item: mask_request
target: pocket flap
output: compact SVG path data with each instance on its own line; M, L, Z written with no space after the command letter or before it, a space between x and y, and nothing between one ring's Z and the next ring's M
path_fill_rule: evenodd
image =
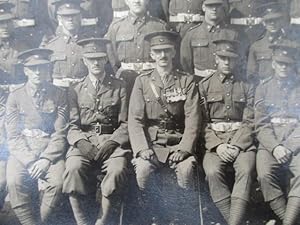
M129 41L134 39L134 37L133 33L128 33L124 34L117 34L116 37L116 41L119 42L125 41Z
M53 54L51 57L51 61L62 61L66 60L67 56L64 54Z
M192 41L191 45L194 47L201 47L208 46L209 45L209 41L206 39L200 39L198 40Z
M207 101L208 102L218 102L223 100L223 95L219 94L216 94L208 96Z
M258 52L257 55L257 60L270 60L272 58L272 54L267 52Z

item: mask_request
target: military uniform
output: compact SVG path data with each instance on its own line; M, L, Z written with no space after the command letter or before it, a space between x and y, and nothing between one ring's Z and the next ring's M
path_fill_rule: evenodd
M5 38L0 38L0 87L0 208L2 208L6 194L6 165L8 154L6 139L5 122L5 115L6 103L9 92L13 84L15 84L24 81L23 76L16 76L21 74L16 71L17 56L22 44L16 42L16 40L13 36L12 31L7 30L9 37ZM11 13L10 9L13 5L5 3L0 3L0 19L1 23L8 25L12 22L13 17Z
M68 118L67 111L67 103L65 93L60 89L47 82L43 83L37 90L28 81L26 84L11 93L7 101L6 116L6 122L8 145L10 154L7 165L7 182L10 198L10 202L21 224L40 224L38 219L33 216L32 208L32 194L36 193L39 185L39 190L43 190L43 196L41 200L41 220L46 221L53 211L54 208L61 202L62 176L64 169L64 155L67 143L65 138ZM44 57L48 57L49 51L36 49L22 53L19 57L21 60L25 60L24 65L29 66L37 66L40 64L45 64L50 62ZM31 179L30 174L31 166L43 159L47 160L51 163L49 169L38 179Z
M156 68L137 77L133 89L131 96L129 110L129 120L128 125L130 140L134 155L133 163L135 168L138 185L141 191L149 194L148 196L155 204L155 198L151 199L149 195L150 190L155 190L155 181L153 184L153 174L164 168L169 167L175 172L177 179L177 183L184 193L188 192L192 195L194 180L194 170L196 162L195 157L195 146L198 129L200 125L199 104L198 105L199 98L197 90L193 81L193 77L188 74L174 70L163 81ZM157 34L157 38L151 42L157 43L157 47L163 48L169 43L168 39L169 32L152 32L153 40ZM178 151L185 151L188 155L185 159L179 162L170 163L169 157ZM156 157L154 160L146 160L140 156L142 150L152 149ZM155 216L151 207L147 216ZM150 205L148 201L147 208ZM164 218L168 218L167 214ZM174 41L172 45L174 48ZM163 196L157 197L162 198Z
M162 4L164 8L165 14L166 14L168 19L167 21L170 22L172 27L183 37L187 30L193 26L203 21L203 15L202 6L203 0L191 0L193 1L187 0L183 1L177 0L162 0Z
M80 81L81 78L87 75L88 71L82 60L82 49L76 42L81 39L86 38L91 36L84 32L84 28L81 27L77 34L78 35L70 36L63 32L63 28L58 25L55 36L47 43L45 45L46 48L50 49L54 52L51 59L54 63L53 64L53 74L52 76L54 84L61 87L68 87L72 83ZM80 6L76 2L72 3L63 0L58 3L58 7L57 12L58 15L69 15L80 14Z
M236 72L226 75L218 71L203 80L199 83L199 88L205 107L205 123L202 135L206 151L203 160L203 167L208 181L210 193L214 202L217 206L226 220L230 224L241 224L241 221L236 222L237 218L243 219L245 212L247 203L250 199L250 193L251 185L255 178L254 174L255 170L255 147L253 144L253 124L254 115L253 111L254 91L253 87L246 82L244 77ZM217 43L216 54L228 57L238 57L236 47L233 47L228 40L221 40L227 37L221 33ZM226 144L235 146L239 149L239 153L232 162L227 162L222 159L217 151L219 146ZM228 177L228 167L234 169L235 173L234 185L232 191L228 185L226 177ZM222 41L224 41L224 46L222 46Z
M260 5L261 5L261 1L255 0L229 0L229 15L230 23L238 29L242 30L246 33L250 43L252 43L258 39L262 34L264 30L263 26L261 25L262 19L262 18L257 15L257 11Z
M112 0L111 3L113 11L113 17L114 19L118 19L127 16L129 13L129 9L125 1L126 0ZM152 16L157 17L161 19L166 20L166 16L164 13L163 8L161 2L161 0L150 0L148 6L149 12Z
M259 146L257 156L257 168L258 178L265 201L270 203L271 207L280 219L283 220L283 224L297 224L299 216L299 210L294 210L295 207L299 209L300 200L300 171L299 164L300 160L299 149L300 144L299 139L300 130L299 117L300 108L299 103L300 91L299 80L295 72L284 78L277 77L276 75L261 83L256 90L255 103L255 119L257 134L257 138L259 142ZM288 49L277 50L279 53L273 52L273 60L290 64L295 64L295 60ZM285 163L279 163L274 156L274 151L278 145L288 149L291 153L289 161ZM279 199L283 199L284 204L280 208L279 205L274 207L274 203ZM292 223L286 223L291 218L297 219ZM292 201L296 200L297 204L291 208ZM291 217L293 211L296 213Z
M16 30L17 36L20 42L26 43L30 47L27 49L35 48L39 46L42 41L43 37L47 34L51 33L51 29L49 29L50 21L47 12L47 5L45 1L33 0L21 1L23 0L10 0L8 1L16 6L13 9L13 14L15 18Z
M271 66L271 62L272 50L270 49L270 45L275 44L279 42L284 38L289 37L290 33L289 29L282 28L277 33L271 33L267 31L261 36L261 38L256 41L250 46L248 58L247 69L247 77L255 83L260 83L258 82L264 80L271 76L273 72ZM265 20L271 19L284 20L284 14L276 3L260 6L266 11L262 18Z
M155 31L167 30L167 24L163 21L159 19L153 17L146 14L142 17L137 17L130 13L129 15L113 22L110 27L106 36L112 43L112 51L109 56L110 57L110 61L115 71L117 71L117 77L124 78L127 84L127 88L128 94L130 94L135 80L136 76L143 71L148 70L153 68L153 61L150 57L150 48L149 43L144 41L144 36L148 33ZM121 68L118 70L119 66Z
M108 74L104 74L104 77L98 80L90 74L80 82L70 88L69 93L70 115L70 126L67 137L68 141L71 146L67 153L66 168L64 175L64 184L63 189L64 193L87 196L95 194L97 179L95 175L97 171L104 175L101 185L101 194L107 199L117 198L125 193L128 176L128 158L130 158L131 151L128 149L127 112L128 107L127 102L127 95L123 82ZM93 55L106 50L102 50L98 44L93 44L95 40L83 40L81 45L84 45L84 51L89 51L82 56L90 58L89 53L93 57L106 57L106 53L101 56ZM117 144L113 152L106 157L98 157L99 152L101 154L106 151L104 147L109 141ZM86 153L87 149L83 149L78 142L84 140L94 146L93 152L89 154ZM111 207L116 207L118 203L114 202ZM119 216L113 216L115 221ZM103 220L100 224L107 224ZM72 205L73 210L77 209ZM88 47L90 41L92 44Z

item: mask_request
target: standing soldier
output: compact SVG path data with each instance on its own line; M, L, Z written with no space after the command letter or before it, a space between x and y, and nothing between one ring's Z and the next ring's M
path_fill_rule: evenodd
M107 57L106 48L108 40L104 39L85 39L78 43L83 46L83 58L89 72L85 79L72 87L69 91L70 117L70 126L67 138L71 146L67 154L63 191L68 194L77 224L80 225L90 224L91 219L88 215L88 210L91 200L95 202L95 195L97 179L95 175L97 170L100 170L104 177L101 183L102 201L102 217L97 221L96 225L118 224L118 215L120 211L120 203L126 190L129 169L128 168L131 151L125 149L129 141L127 127L127 95L124 87L123 82L110 75L105 72L105 66L108 61Z
M258 178L265 201L269 203L271 208L281 221L283 225L295 225L299 223L300 215L300 156L299 152L300 146L300 142L299 138L300 132L300 124L299 120L300 110L299 100L300 96L300 80L296 73L297 48L300 48L291 41L285 40L279 44L271 46L274 49L272 57L272 67L275 75L258 86L255 98L255 117L257 133L257 138L259 142L259 146L257 156L257 168Z
M60 0L55 2L57 5L57 18L60 24L57 28L55 37L50 40L45 46L53 51L52 60L54 62L53 67L53 82L56 86L65 87L69 87L70 83L78 82L81 78L87 74L87 69L82 60L81 47L76 42L84 37L86 37L89 35L82 33L81 18L81 13L80 8L79 1L65 0Z
M202 24L195 26L189 30L184 37L181 43L180 58L181 65L184 71L193 74L197 76L201 79L211 74L215 71L216 67L214 52L215 52L215 45L212 41L213 35L228 26L224 23L225 15L226 5L224 0L204 0L202 8L204 12L204 20Z
M148 34L145 38L150 42L151 48L151 56L155 62L155 69L138 76L134 85L130 101L128 126L131 143L134 155L133 163L135 168L138 186L143 193L144 199L146 203L144 216L146 220L145 224L150 223L150 218L156 216L154 210L156 209L150 206L156 203L157 199L153 199L154 195L160 194L154 188L156 184L154 178L155 173L163 168L171 168L176 174L178 184L182 191L182 195L186 197L182 210L189 205L193 201L187 196L192 195L194 180L194 172L196 161L194 156L198 129L200 125L199 104L199 96L191 75L186 74L174 69L172 61L176 54L175 47L177 33L168 31L161 31ZM186 214L181 217L184 223L191 224L194 218L189 218ZM165 220L170 215L164 215Z
M262 19L263 18L259 17L258 10L260 6L262 1L260 0L228 0L229 6L229 12L228 12L230 23L231 24L238 29L243 31L246 33L249 40L251 44L259 38L262 34L264 30L263 26L261 25Z
M114 19L118 19L123 17L128 16L130 10L126 2L126 0L113 0L111 1L113 12L113 17ZM152 16L157 17L164 20L166 19L162 6L161 0L151 0L149 3L149 8L148 6L149 12Z
M64 169L64 156L66 147L67 113L67 103L65 93L60 89L47 82L49 73L50 65L49 56L53 51L45 49L32 49L18 55L24 66L24 71L28 79L26 84L12 92L9 96L7 101L6 116L6 123L8 144L10 155L7 164L7 183L10 200L11 205L17 217L22 225L38 225L47 221L52 215L57 208L61 201L62 195L62 176ZM33 209L35 204L33 196L37 194L39 189L44 191L40 203L40 212L36 216Z
M24 76L16 76L16 67L18 51L22 45L19 41L17 44L13 34L14 28L12 19L13 17L10 10L13 6L12 4L5 2L4 3L0 2L0 59L1 57L0 64L0 209L2 208L6 194L6 163L8 154L7 149L6 143L5 120L5 107L10 88L14 84L24 81Z
M161 20L153 17L147 14L147 7L150 0L126 0L126 4L128 5L130 11L128 15L112 23L106 36L112 43L113 58L116 58L112 62L115 72L119 69L118 76L122 76L127 83L127 88L128 94L130 94L136 77L139 73L153 68L153 61L150 57L150 49L149 44L144 39L145 34L158 30L166 30L167 24Z
M202 8L203 0L162 0L162 5L164 9L166 15L168 19L167 20L176 31L183 37L187 30L193 26L202 22L203 20L203 13Z
M51 33L51 29L49 29L50 21L47 12L47 5L46 1L36 0L6 0L10 3L14 4L15 6L13 10L13 14L15 18L15 24L17 28L16 30L18 37L20 41L26 43L30 48L37 48L40 44L45 34ZM23 49L26 50L28 49Z
M82 0L77 2L79 2L81 7L82 19L81 23L84 29L84 32L89 32L93 36L102 37L107 31L112 19L112 15L111 6L109 5L109 1L105 0ZM49 20L51 21L52 29L55 31L58 25L57 14L57 4L55 4L58 0L47 0Z
M229 225L238 225L242 224L246 214L250 196L251 185L255 178L255 159L256 155L253 143L253 124L254 115L253 111L254 91L252 87L246 82L243 75L236 72L237 59L239 56L237 53L237 44L236 40L231 39L232 34L228 36L223 30L214 41L216 44L216 55L217 71L213 74L205 79L199 84L200 92L203 96L206 110L206 123L203 136L206 150L203 161L203 166L208 182L210 191L213 201ZM232 192L228 182L228 167L234 169L234 182Z
M288 25L287 14L283 9L284 5L272 2L262 5L260 10L264 11L263 20L262 22L266 30L264 34L261 38L252 44L249 51L247 70L247 78L257 84L261 81L265 80L273 74L271 62L272 51L269 46L275 43L280 42L280 40L288 35L288 30L284 28Z

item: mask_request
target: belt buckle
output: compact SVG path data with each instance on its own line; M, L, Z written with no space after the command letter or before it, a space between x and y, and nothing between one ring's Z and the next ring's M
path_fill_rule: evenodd
M189 23L193 22L193 15L192 14L190 15L186 14L185 16L184 14L184 21Z
M100 124L96 124L95 127L95 131L99 136L102 132L102 126Z
M246 22L247 20L246 24L249 26L252 26L256 24L255 21L256 18L254 17L249 17L251 18L247 18Z
M134 70L141 71L143 68L143 64L141 63L137 63L135 64L134 65Z

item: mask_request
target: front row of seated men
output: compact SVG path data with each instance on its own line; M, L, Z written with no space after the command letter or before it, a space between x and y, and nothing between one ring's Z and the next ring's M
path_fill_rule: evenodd
M156 179L157 171L163 168L170 168L175 173L181 196L187 196L184 208L190 205L197 164L203 165L206 174L212 199L229 225L241 225L246 216L250 198L251 185L255 179L256 172L265 199L284 225L295 225L299 221L300 207L300 125L299 121L300 109L300 84L295 72L296 48L293 42L287 40L278 45L273 46L272 66L274 71L273 77L264 82L258 87L255 95L253 86L246 81L244 74L238 74L238 43L232 30L225 29L213 40L217 46L216 52L217 72L197 83L192 80L194 76L174 70L173 59L176 54L175 46L177 34L169 31L150 33L146 37L151 46L151 57L155 62L155 68L138 76L133 88L129 105L124 82L105 72L107 61L106 48L108 41L104 39L86 39L79 42L84 48L83 61L89 71L87 76L67 90L63 90L52 85L49 77L51 65L49 58L51 51L44 49L33 49L18 55L24 66L24 71L28 79L27 83L10 93L6 106L6 120L7 140L10 153L7 165L7 182L10 199L14 211L22 225L36 225L50 221L53 214L59 207L63 193L68 195L77 225L95 224L100 225L119 225L118 217L122 201L129 188L130 163L135 169L137 184L144 199L145 220L141 224L149 224L155 213L151 203L153 194L158 194ZM96 189L97 171L102 174L101 185L101 214L94 222L89 215L89 205ZM43 190L39 213L34 213L31 195L37 192L38 188ZM227 176L228 167L233 167L235 178L233 188L229 186ZM178 224L193 224L192 218L182 217ZM161 217L161 224L171 224L172 221L164 221ZM199 162L199 155L203 155L203 162ZM259 145L254 141L256 135Z

